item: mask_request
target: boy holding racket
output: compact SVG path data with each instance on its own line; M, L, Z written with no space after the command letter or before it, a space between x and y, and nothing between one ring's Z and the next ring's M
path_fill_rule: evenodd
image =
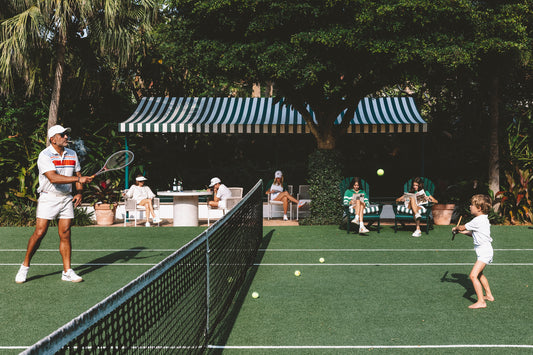
M490 223L488 218L488 214L491 209L491 201L488 195L476 194L471 199L470 211L474 218L464 225L460 225L452 228L452 231L472 236L477 256L477 260L473 267L469 276L473 284L478 300L477 302L469 306L470 309L486 308L486 301L495 301L491 292L488 281L483 272L486 265L492 262L493 256L492 239L490 235ZM486 291L484 296L483 288Z
M31 260L47 231L50 221L58 217L58 231L60 239L59 249L63 262L62 281L79 282L83 280L71 268L71 223L74 216L74 206L81 204L83 184L91 182L93 178L89 176L81 176L81 169L76 152L68 148L68 133L71 128L64 128L58 124L48 129L48 137L50 145L40 153L38 158L39 180L39 197L36 215L36 228L29 240L24 261L15 278L15 283L25 283ZM72 196L72 183L76 184L76 194Z

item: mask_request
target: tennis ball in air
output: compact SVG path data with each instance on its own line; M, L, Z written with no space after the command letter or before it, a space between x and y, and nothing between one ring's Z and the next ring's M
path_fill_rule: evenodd
M297 269L294 273L295 276L300 276L301 274L302 273L298 270Z
M259 293L257 292L253 292L252 294L252 298L257 299L259 297Z
M380 168L380 169L377 170L377 175L379 176L383 176L384 174L384 170Z
M320 263L324 263L325 261L325 259L324 258L320 258L319 261Z

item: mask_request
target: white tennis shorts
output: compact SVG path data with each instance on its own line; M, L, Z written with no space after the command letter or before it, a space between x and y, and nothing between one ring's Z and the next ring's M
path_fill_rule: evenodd
M489 264L492 263L493 259L493 253L494 255L493 249L491 244L487 244L489 245L481 245L475 246L476 256L477 254L477 260L484 262L485 264Z
M72 201L73 197L70 195L64 195L53 193L41 192L38 202L36 217L43 219L52 220L56 218L63 219L74 219L74 209Z
M227 206L225 198L224 200L219 200L218 203L218 208L221 209L226 209Z

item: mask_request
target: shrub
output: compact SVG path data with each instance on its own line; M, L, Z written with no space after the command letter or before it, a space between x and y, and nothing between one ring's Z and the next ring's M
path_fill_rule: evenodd
M311 216L301 221L301 224L317 225L326 224L339 224L342 218L343 211L341 198L338 185L342 178L340 160L340 156L337 151L329 150L317 150L308 157L308 171L310 190L309 190L312 201L310 208Z

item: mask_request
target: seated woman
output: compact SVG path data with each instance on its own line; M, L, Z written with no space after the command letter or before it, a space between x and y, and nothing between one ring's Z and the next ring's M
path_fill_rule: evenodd
M138 205L144 207L146 210L146 226L150 226L148 219L151 215L153 223L157 223L161 222L160 218L156 217L153 207L153 199L155 195L149 187L144 185L147 178L141 175L137 175L135 185L131 186L131 188L127 190L125 194L124 194L127 198L135 200Z
M369 202L365 192L362 188L361 180L358 176L351 180L349 187L345 192L343 202L345 206L350 206L350 212L353 212L355 216L351 222L355 224L359 224L359 233L367 233L370 231L364 226L363 219L363 215L365 207L368 206Z
M439 203L428 191L424 191L424 195L428 198L421 200L420 202L418 198L408 198L407 200L405 194L400 197L396 199L396 202L405 202L405 207L404 212L412 213L414 217L416 224L416 229L412 236L415 237L421 237L420 222L421 214L426 212L426 206L428 202ZM412 184L409 193L415 194L420 191L424 190L424 185L423 180L419 177L417 177L412 180ZM401 206L399 210L402 210Z
M298 207L301 207L299 201L292 196L290 194L284 187L284 181L282 172L279 170L275 172L274 179L271 185L267 190L265 194L270 195L270 201L283 201L283 209L284 213L283 220L286 221L288 220L287 214L288 206L289 201L298 204Z

